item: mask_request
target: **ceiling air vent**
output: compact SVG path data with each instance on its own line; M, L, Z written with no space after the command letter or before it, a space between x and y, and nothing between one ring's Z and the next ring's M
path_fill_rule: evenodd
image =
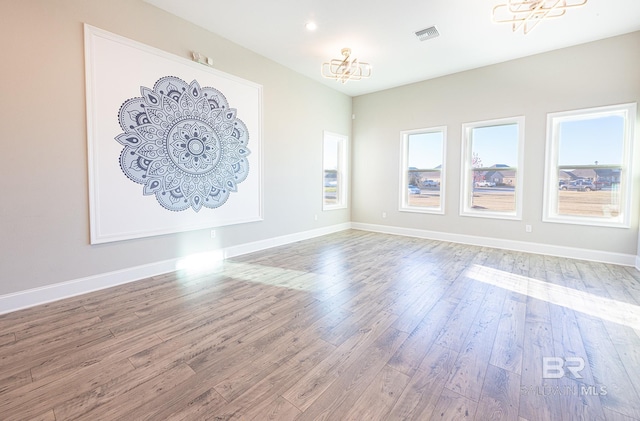
M434 38L439 36L439 32L435 26L432 26L415 32L416 37L421 41L424 41L429 39Z

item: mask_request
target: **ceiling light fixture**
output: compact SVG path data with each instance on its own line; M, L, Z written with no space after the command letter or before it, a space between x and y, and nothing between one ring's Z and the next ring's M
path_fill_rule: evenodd
M309 31L314 31L317 29L317 25L315 22L311 21L310 21L305 24L305 28Z
M358 59L351 59L351 49L347 48L341 49L342 59L333 59L322 64L321 73L323 77L339 81L343 84L350 80L360 80L371 76L371 67L369 63L359 62Z
M492 18L494 23L511 23L513 33L522 28L523 34L527 34L541 21L545 19L556 18L563 16L567 9L580 7L586 4L588 0L506 0L506 2L501 4L496 5L493 9Z

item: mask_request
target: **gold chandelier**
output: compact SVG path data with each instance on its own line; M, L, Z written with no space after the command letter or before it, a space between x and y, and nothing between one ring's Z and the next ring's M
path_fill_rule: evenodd
M506 3L496 5L493 9L493 23L511 23L513 33L522 28L524 35L529 32L541 21L545 19L556 18L563 16L567 9L580 7L586 4L588 0L506 0Z
M342 59L333 59L322 64L321 73L323 77L339 81L343 84L350 80L360 80L371 76L371 67L369 63L359 62L358 59L351 59L351 49L347 48L341 49Z

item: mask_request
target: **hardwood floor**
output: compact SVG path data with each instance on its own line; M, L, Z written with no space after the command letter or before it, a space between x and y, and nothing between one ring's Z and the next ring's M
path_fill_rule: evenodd
M632 268L351 230L231 259L203 273L177 272L5 315L0 317L0 420L410 420L640 420L640 273Z

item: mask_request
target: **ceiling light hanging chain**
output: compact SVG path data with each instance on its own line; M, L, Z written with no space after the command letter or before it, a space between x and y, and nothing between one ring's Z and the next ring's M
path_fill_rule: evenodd
M371 76L371 66L367 63L358 61L358 59L351 59L351 50L348 48L341 49L342 59L333 59L322 64L321 73L323 77L339 81L343 84L350 80L360 80Z
M529 32L541 21L545 19L556 18L563 16L567 9L580 7L586 4L588 0L507 0L506 3L496 5L493 9L492 18L494 23L511 23L513 33L522 28L524 35Z

